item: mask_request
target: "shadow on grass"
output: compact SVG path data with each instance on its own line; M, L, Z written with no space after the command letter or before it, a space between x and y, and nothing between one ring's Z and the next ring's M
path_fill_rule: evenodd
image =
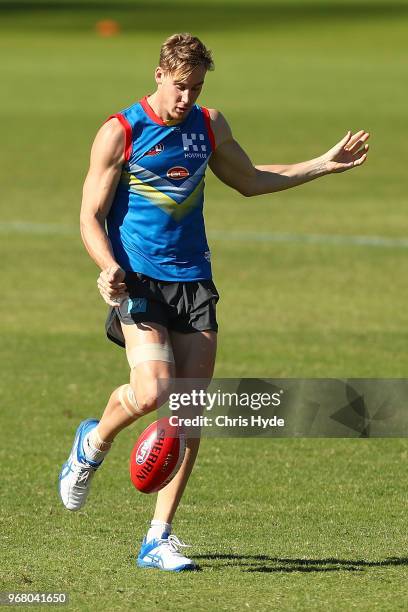
M249 572L274 573L277 572L330 572L343 571L356 572L363 571L368 568L404 566L408 565L408 557L392 557L377 561L372 561L352 559L348 560L335 558L313 559L286 558L274 557L263 555L210 554L206 555L195 555L194 559L198 561L212 560L217 561L226 561L222 566L237 566L241 567L242 571Z
M192 3L180 1L169 3L162 0L130 2L126 1L110 2L69 0L56 1L0 0L0 13L12 15L16 17L25 17L25 27L31 27L26 23L28 14L35 20L33 27L87 28L94 20L110 18L117 19L119 23L126 31L159 32L165 31L169 32L196 30L215 31L246 30L254 28L276 28L281 24L297 24L328 22L332 23L337 20L356 21L378 20L408 16L408 5L404 2L393 1L387 2L379 2L369 5L358 0L352 3L330 2L320 0L287 3L282 0L270 3L257 1L250 3L241 1L233 2L221 2L208 5L203 0Z

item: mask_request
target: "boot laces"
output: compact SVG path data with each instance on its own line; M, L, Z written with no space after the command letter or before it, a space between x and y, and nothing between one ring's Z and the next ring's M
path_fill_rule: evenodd
M76 474L76 484L86 484L90 477L95 471L95 467L90 464L86 462L76 462L74 465L74 470L73 470Z
M159 544L162 545L167 545L172 552L176 554L182 554L179 552L179 548L187 548L192 546L180 540L177 536L170 534L167 539L159 539Z

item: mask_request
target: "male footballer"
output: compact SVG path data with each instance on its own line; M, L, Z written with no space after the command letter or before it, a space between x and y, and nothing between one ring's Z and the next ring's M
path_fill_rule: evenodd
M79 424L71 452L59 475L60 496L66 509L78 511L85 503L94 474L102 463L118 433L166 401L166 382L176 378L211 379L216 355L217 337L216 305L219 295L212 279L210 250L206 238L203 216L204 180L207 164L220 180L247 197L288 189L328 174L342 172L363 165L367 156L369 134L362 129L354 134L350 131L329 151L311 160L290 165L254 165L233 136L228 123L220 111L196 104L208 71L214 68L211 53L199 39L189 34L174 34L161 47L159 64L155 71L156 91L109 118L99 130L93 143L89 170L84 184L80 223L83 241L89 254L101 270L98 280L99 291L110 309L105 330L109 338L125 348L130 368L130 381L113 391L100 420L88 419ZM139 566L174 571L195 569L196 565L179 550L185 545L171 533L173 519L197 456L199 438L186 440L186 453L180 469L172 481L159 492L153 519L141 547L137 560Z

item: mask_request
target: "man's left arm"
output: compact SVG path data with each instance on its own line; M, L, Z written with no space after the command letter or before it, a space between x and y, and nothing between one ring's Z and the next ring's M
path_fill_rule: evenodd
M370 135L363 129L353 134L350 130L345 137L327 152L320 156L310 160L294 164L284 165L254 165L245 152L233 137L230 127L223 116L218 111L210 110L213 128L217 146L210 159L209 164L210 168L219 179L245 196L251 196L265 194L283 190L308 182L324 175L342 172L362 165L367 157L368 145L365 144Z

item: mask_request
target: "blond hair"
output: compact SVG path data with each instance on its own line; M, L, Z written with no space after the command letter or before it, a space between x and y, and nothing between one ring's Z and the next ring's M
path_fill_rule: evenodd
M185 78L189 76L197 66L203 66L207 70L214 70L214 64L211 53L199 39L188 33L174 34L166 39L161 47L160 54L159 65L166 73L173 74L177 74L178 77Z

